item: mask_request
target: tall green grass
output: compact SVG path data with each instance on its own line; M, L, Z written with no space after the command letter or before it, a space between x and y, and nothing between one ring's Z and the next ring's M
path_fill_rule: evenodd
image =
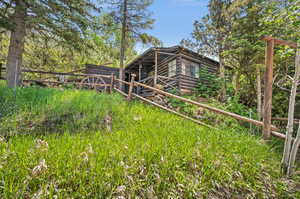
M16 90L16 93L4 87L0 87L0 99L15 99L12 110L1 117L0 130L5 139L2 138L0 145L0 198L118 198L297 198L297 193L289 192L287 185L281 179L280 170L280 154L276 153L270 146L265 144L257 137L249 135L245 132L223 131L216 131L201 127L191 122L138 102L126 102L117 94L108 95L85 91L26 88ZM112 118L112 132L108 132L103 125L103 119L109 113ZM41 167L39 172L35 172L41 160L45 160L46 167ZM7 102L7 106L13 106Z

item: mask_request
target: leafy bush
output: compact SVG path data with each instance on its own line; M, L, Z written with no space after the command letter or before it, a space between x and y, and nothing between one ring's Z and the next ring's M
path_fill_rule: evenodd
M195 91L199 96L206 97L216 97L221 87L221 83L222 81L220 77L216 74L208 71L207 67L200 67L199 72L199 82L196 88L195 87Z

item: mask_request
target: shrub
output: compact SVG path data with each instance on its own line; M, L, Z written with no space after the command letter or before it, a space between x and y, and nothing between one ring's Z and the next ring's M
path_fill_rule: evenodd
M200 67L199 72L199 82L196 88L195 87L195 91L199 96L204 97L216 97L218 94L219 90L221 87L221 78L216 74L208 71L207 67Z

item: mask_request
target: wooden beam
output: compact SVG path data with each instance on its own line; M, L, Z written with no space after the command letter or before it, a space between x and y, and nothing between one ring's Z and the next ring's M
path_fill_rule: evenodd
M288 118L272 118L272 120L275 120L287 122L288 120ZM300 123L300 119L294 119L294 122L295 124L299 124Z
M157 83L158 68L158 53L159 52L155 51L155 67L154 82L154 87L156 87Z
M262 40L266 41L269 42L267 41L271 41L273 40L275 44L288 46L292 48L297 48L297 43L296 43L292 41L287 41L280 39L275 38L270 36L264 36Z
M158 54L168 55L172 55L170 56L175 55L177 55L175 53L171 53L163 52L158 52Z
M138 76L139 75L138 81L141 81L142 77L141 78L142 74L141 72L142 70L142 64L140 61L139 66Z
M263 128L263 138L267 140L271 138L271 127L272 107L272 100L273 80L273 64L274 48L274 44L275 44L274 40L269 40L267 41L266 52L266 56L265 60L266 64L265 81L264 98L264 104L263 123L264 123Z
M31 70L23 69L22 72L27 73L34 73L41 74L58 75L72 76L83 77L96 77L111 78L111 76L109 75L105 75L89 74L79 74L71 73L55 72L47 71Z
M135 85L141 86L145 88L147 88L163 95L177 99L203 108L213 112L219 114L225 115L236 119L239 120L254 124L254 125L259 126L263 126L263 122L252 119L233 113L229 112L213 107L195 101L182 97L169 93L153 87L137 82L135 82ZM272 125L271 124L271 128L273 131L277 131L280 130L276 127Z
M129 102L132 98L132 94L134 86L134 83L136 75L135 74L131 74L131 80L128 94L127 99Z
M142 64L140 61L139 66L138 77L139 75L138 81L140 82L142 79ZM141 87L138 87L137 90L138 95L141 91Z
M132 94L139 99L148 103L155 106L172 113L177 115L188 120L191 120L193 122L206 127L213 129L218 130L217 128L211 126L200 121L185 115L168 108L161 105L145 98L140 96L136 94Z

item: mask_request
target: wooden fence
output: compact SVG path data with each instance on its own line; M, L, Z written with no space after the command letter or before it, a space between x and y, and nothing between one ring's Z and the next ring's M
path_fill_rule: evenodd
M173 110L160 105L150 100L138 95L134 93L132 93L133 87L137 87L137 86L146 88L151 90L162 95L174 98L190 104L195 105L204 109L214 112L214 113L224 115L233 118L237 120L246 122L261 127L265 124L261 121L256 120L242 116L213 107L185 98L169 93L153 87L144 84L139 82L134 81L134 79L130 82L122 81L124 80L115 79L115 81L122 82L123 84L127 84L129 87L129 92L127 93L115 88L113 89L127 97L128 100L130 100L134 97L135 97L143 101L163 109L167 111L171 112L184 118L192 121L201 125L211 128L215 128L200 121L182 114L177 112ZM271 125L271 134L276 137L278 138L285 139L285 135L281 133L277 132L280 130L276 127L277 126Z
M135 87L141 87L149 89L159 94L176 99L189 104L197 106L215 113L233 118L237 120L249 123L259 127L264 127L264 122L260 121L249 118L233 113L226 111L204 104L182 97L164 91L148 85L135 81L135 75L132 75L132 78L130 82L124 81L116 78L114 74L110 75L104 75L84 74L68 73L54 72L50 72L34 70L23 70L23 72L28 73L33 73L55 75L72 76L76 77L91 78L104 78L109 79L109 83L104 84L76 82L62 82L58 81L36 80L22 80L29 82L40 82L50 84L73 84L82 86L83 85L89 85L94 87L97 86L105 86L105 91L110 92L114 90L120 93L125 96L127 100L131 100L134 97L155 106L172 113L201 125L214 129L216 128L200 121L185 115L176 111L163 106L155 102L141 96L133 92ZM285 139L285 135L278 132L280 130L275 126L271 124L271 134L276 137L283 139ZM129 88L127 93L119 89L116 82L120 82L123 84L127 84ZM279 118L283 121L285 119ZM300 121L298 119L295 123ZM0 72L1 75L1 69Z

